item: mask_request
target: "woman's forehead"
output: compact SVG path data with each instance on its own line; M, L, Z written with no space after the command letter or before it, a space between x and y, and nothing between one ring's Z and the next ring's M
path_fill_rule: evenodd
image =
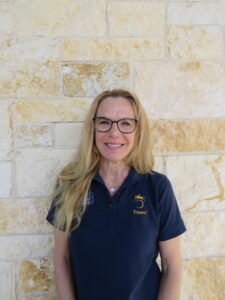
M108 115L113 115L111 116L117 115L123 117L134 117L134 112L133 107L131 103L128 99L121 97L108 97L102 101L99 106L97 111L97 115L107 114Z

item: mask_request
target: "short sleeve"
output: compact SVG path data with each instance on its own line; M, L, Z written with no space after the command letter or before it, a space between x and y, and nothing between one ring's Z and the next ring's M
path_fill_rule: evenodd
M57 228L57 226L55 224L55 219L57 208L58 208L56 204L57 200L58 199L60 195L57 195L52 201L50 208L46 217L46 220L53 226Z
M173 189L169 180L165 175L162 175L160 182L158 186L158 194L159 214L159 218L160 222L158 238L159 241L163 241L168 240L180 235L186 231L186 228L182 219L176 199L174 194Z

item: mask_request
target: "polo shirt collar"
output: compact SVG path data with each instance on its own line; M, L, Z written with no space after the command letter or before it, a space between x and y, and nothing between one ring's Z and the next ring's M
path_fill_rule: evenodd
M137 181L141 180L142 177L146 175L142 174L137 173L137 172L132 166L127 177L124 182L125 186L126 185L131 183L132 184L136 182ZM99 172L99 170L98 170L93 177L93 180L96 181L97 181L102 184L105 185L105 184Z

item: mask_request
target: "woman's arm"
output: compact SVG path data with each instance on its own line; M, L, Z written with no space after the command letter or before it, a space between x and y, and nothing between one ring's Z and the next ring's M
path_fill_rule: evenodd
M159 241L159 249L161 258L162 274L157 300L180 300L180 293L182 273L182 262L181 257L180 242L179 237L178 237L165 241Z
M76 300L75 295L74 286L72 276L72 266L70 258L69 244L69 240L65 233L60 231L57 229L54 230L55 243L54 258L54 262L55 280L58 298L60 300Z

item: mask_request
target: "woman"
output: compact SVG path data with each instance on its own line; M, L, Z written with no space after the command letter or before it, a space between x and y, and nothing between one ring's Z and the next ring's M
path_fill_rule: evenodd
M147 117L137 97L126 90L113 90L103 92L95 98L87 115L84 125L80 146L73 161L63 169L59 175L52 205L47 217L48 221L55 226L55 251L54 255L55 277L58 296L62 300L175 300L179 299L182 266L179 242L179 235L186 230L180 215L171 185L166 176L152 170L153 160L150 148L150 141ZM159 251L161 259L161 272L155 260Z

